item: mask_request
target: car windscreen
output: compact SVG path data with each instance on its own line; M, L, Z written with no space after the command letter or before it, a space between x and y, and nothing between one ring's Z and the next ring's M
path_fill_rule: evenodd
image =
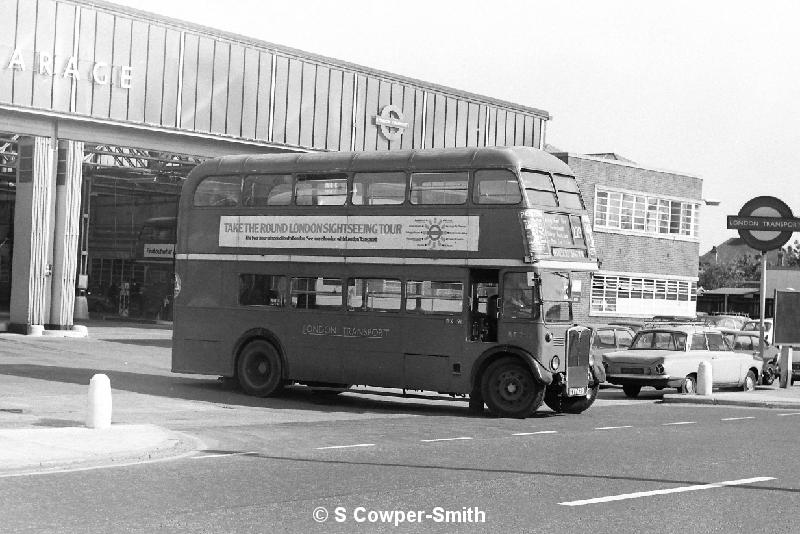
M662 350L681 351L685 350L687 334L679 332L647 331L649 332L639 332L631 343L630 350Z

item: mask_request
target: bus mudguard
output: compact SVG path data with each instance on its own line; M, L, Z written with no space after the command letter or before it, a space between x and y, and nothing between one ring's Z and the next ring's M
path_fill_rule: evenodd
M479 370L483 370L488 364L487 362L498 356L505 355L512 355L517 356L526 362L535 380L541 384L546 385L550 385L553 381L553 373L551 372L539 362L528 352L518 347L507 345L493 347L478 358L472 370L471 381L474 385L479 378Z

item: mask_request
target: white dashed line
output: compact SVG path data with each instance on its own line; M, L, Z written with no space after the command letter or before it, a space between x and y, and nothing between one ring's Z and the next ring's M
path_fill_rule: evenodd
M800 415L800 412L795 412L793 413L786 413L776 414L779 416L795 416Z
M594 429L596 430L608 430L617 429L632 428L632 426L631 425L627 425L625 426L616 426L602 427L598 427Z
M512 435L517 436L525 436L541 434L553 434L557 433L557 431L551 430L544 430L546 431L529 432L515 433Z
M665 423L661 425L663 426L681 425L685 425L696 424L696 422L690 421L681 421L683 422L679 422Z
M474 438L470 437L456 437L452 438L448 438L430 439L425 439L419 440L422 442L434 442L445 441L466 440L471 440Z
M748 484L767 481L776 479L773 477L755 477L757 478L744 479L699 485L687 486L658 490L640 492L573 501L557 503L565 506L580 506L590 504L603 503L651 496L685 492Z
M359 447L371 447L376 445L369 443L365 443L363 444L341 445L332 446L318 447L314 450L335 449L339 449Z
M193 460L203 459L223 457L228 457L248 455L259 454L258 452L254 451L248 452L230 452L215 454L210 454L199 456L195 456L189 458Z
M722 418L721 421L732 421L750 419L755 419L755 416L747 416L745 417L736 417L726 418Z

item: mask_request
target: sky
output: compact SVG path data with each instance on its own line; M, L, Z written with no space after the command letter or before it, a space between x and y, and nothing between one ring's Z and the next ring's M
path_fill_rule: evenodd
M112 0L123 5L425 81L545 110L553 117L547 126L546 143L576 154L615 152L645 167L702 177L704 199L720 201L720 206L703 206L700 217L700 253L738 234L726 228L726 215L736 215L747 200L764 195L779 197L800 217L800 2L776 0L704 0L648 2L629 0L491 0L399 0L290 0Z

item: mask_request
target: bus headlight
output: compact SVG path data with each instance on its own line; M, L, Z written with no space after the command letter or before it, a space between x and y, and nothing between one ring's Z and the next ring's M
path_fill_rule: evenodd
M553 371L557 370L560 366L560 360L559 356L555 356L551 359L550 366Z

